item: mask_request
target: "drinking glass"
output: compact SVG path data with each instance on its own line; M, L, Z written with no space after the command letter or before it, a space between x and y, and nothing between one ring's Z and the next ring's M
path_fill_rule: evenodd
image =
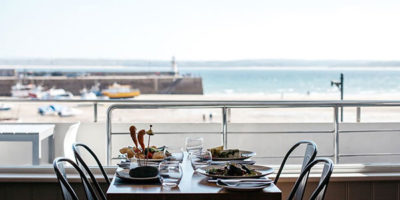
M178 161L162 161L159 165L159 169L160 181L162 184L162 186L166 188L166 189L175 187L180 183L183 173L181 165Z
M199 168L206 167L210 165L212 160L212 156L210 151L204 151L200 150L198 151L194 151L190 153L189 158L190 159L193 170L195 170Z
M177 161L182 162L183 160L184 155L183 152L183 148L181 147L171 146L169 146L165 148L165 155L167 155L166 160L171 161Z
M189 154L194 151L201 151L203 149L203 145L204 139L201 137L187 137L185 141L185 148L186 150Z

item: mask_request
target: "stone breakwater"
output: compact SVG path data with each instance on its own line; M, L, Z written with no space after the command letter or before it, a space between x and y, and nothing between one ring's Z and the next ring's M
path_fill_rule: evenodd
M79 95L81 90L85 88L89 89L98 82L100 85L100 89L104 89L116 82L119 84L130 85L134 88L140 89L142 94L203 94L202 77L170 76L160 76L154 75L148 76L126 75L113 75L111 76L84 76L80 77L56 76L37 76L25 77L21 82L25 84L33 83L31 84L41 85L46 88L56 87L57 88L62 88L73 93L75 95ZM17 78L14 76L10 77L4 76L0 78L0 96L11 96L11 87L18 82Z

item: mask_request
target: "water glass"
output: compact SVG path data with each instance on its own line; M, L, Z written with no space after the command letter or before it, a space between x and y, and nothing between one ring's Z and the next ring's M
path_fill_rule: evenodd
M197 170L195 169L206 167L210 165L212 160L212 156L210 151L205 151L199 150L201 151L195 151L190 153L189 158L190 159L193 170Z
M165 155L167 155L166 160L171 161L177 161L182 162L183 160L184 155L183 152L183 148L181 147L171 146L169 146L165 148Z
M187 137L185 141L185 148L186 150L189 154L194 151L201 151L203 148L204 139L201 137Z
M160 181L163 187L167 188L166 189L175 187L180 183L183 173L181 165L178 161L162 161L159 165L159 169Z

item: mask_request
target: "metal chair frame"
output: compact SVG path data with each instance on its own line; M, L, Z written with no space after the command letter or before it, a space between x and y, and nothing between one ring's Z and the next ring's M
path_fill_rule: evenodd
M95 160L108 186L110 185L110 181L101 163L96 155L87 145L80 143L73 143L72 147L76 161L76 162L80 167L84 169L89 176L98 194L101 198L101 199L105 200L107 199L105 195L98 182L93 174L90 169L84 161L80 154L79 147L82 147L88 151ZM87 195L90 195L90 192L88 190L87 186L84 184Z
M65 158L59 157L61 158L57 158L53 161L53 165L59 184L60 182L60 185L64 200L79 200L79 199L76 193L72 187L69 183L66 177L66 175L64 167L63 162L66 162L70 164L79 174L81 178L82 182L88 185L88 192L93 196L94 196L93 200L97 200L93 189L89 182L84 173L77 164L73 161L67 158Z
M328 186L331 175L333 171L333 162L329 159L324 158L320 158L313 161L305 167L304 171L302 172L300 176L297 180L288 198L288 200L293 200L296 193L296 190L299 188L301 183L303 179L307 181L308 179L308 175L310 171L316 164L325 163L324 166L319 183L315 190L313 192L310 197L310 200L323 200ZM305 188L301 189L304 190Z
M317 154L317 145L312 141L302 140L293 145L286 154L282 162L274 180L274 184L276 185L277 184L283 169L288 159L293 151L300 146L300 145L305 144L307 145L304 156L301 170L301 174L303 172L306 166L314 160ZM303 196L304 192L304 188L306 187L306 180L301 183L303 187L302 186L303 190L302 191L300 186L300 190L296 191L295 198L297 200L301 200ZM308 178L308 174L306 174L307 179Z

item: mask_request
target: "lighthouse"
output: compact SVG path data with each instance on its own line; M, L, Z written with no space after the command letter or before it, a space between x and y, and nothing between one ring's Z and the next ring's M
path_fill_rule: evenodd
M178 73L178 69L175 59L175 58L173 55L171 63L172 67L172 71L173 71L175 76L178 76L179 72Z

